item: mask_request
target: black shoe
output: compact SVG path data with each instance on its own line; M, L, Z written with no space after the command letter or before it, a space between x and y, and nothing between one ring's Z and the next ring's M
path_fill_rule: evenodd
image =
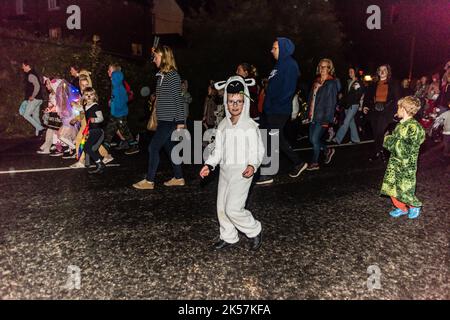
M250 246L250 250L252 251L256 251L257 250L261 247L262 243L262 232L260 232L260 234L254 238L251 238L252 242Z
M266 185L271 184L275 181L274 180L271 176L267 176L261 175L257 182L256 181L256 185Z
M139 151L139 147L136 143L136 145L131 145L125 152L126 155L131 155L139 153L140 149Z
M102 162L98 162L100 163L96 163L96 168L87 172L90 174L102 174L104 171L106 167L104 163Z
M294 167L293 169L289 174L290 177L292 178L296 178L300 176L302 172L306 170L308 166L308 164L307 163L303 163Z
M228 243L223 240L221 240L219 241L213 245L213 248L217 250L222 250L228 247L231 247L233 244Z
M76 158L76 154L75 150L68 150L70 151L65 151L62 158L65 159L74 159Z
M50 154L51 157L59 157L63 156L64 153L61 151L59 151L56 149L50 152Z

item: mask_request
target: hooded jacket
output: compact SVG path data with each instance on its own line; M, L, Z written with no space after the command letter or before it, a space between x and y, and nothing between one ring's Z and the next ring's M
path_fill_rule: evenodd
M269 77L269 82L264 103L264 113L269 115L273 114L282 115L291 115L292 111L292 101L295 94L298 79L300 75L299 66L292 56L295 50L295 46L293 42L286 38L277 38L279 46L279 58Z
M125 88L123 84L124 78L124 74L120 71L114 71L112 74L112 84L111 109L111 115L117 118L122 117L126 117L128 114L128 96Z
M224 97L224 103L226 116L219 125L216 133L215 144L215 148L211 156L205 163L215 168L219 163L222 169L226 171L237 169L237 175L242 174L243 170L249 165L253 166L257 170L262 163L265 151L258 124L250 117L250 98L248 87L250 85L254 85L255 80L251 79L244 80L241 76L235 76L230 78L227 82L220 82L215 85L217 91L225 88ZM231 121L231 115L228 110L227 97L227 86L233 81L240 81L244 86L244 106L240 117L235 126Z

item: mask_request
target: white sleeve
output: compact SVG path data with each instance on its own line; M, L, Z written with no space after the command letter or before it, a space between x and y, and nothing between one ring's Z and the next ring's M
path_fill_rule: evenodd
M215 169L216 166L219 165L222 159L223 151L223 131L218 129L216 132L215 141L215 146L214 150L212 154L208 159L205 164L211 166Z
M101 123L105 120L104 119L102 111L98 110L100 111L97 111L95 112L96 118L94 118L94 123Z

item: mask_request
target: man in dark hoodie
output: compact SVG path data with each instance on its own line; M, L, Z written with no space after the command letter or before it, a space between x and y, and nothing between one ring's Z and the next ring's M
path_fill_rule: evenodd
M271 135L279 134L279 145L275 149L278 154L280 150L285 154L294 165L289 175L294 178L298 177L307 167L307 163L301 160L299 156L293 150L287 141L284 135L284 128L291 116L293 106L292 104L300 74L299 66L292 56L295 50L295 45L289 38L277 38L273 45L271 52L277 62L269 77L269 82L264 103L261 127L263 129L270 130L266 148L268 157L270 155L270 145ZM257 183L258 185L269 184L273 183L273 176L261 175ZM262 168L269 166L266 159Z

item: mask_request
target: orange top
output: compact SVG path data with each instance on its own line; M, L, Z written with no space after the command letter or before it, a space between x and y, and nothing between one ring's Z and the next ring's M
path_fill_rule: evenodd
M375 102L387 102L388 94L388 85L387 80L383 81L380 81L377 86L376 94L375 98Z

